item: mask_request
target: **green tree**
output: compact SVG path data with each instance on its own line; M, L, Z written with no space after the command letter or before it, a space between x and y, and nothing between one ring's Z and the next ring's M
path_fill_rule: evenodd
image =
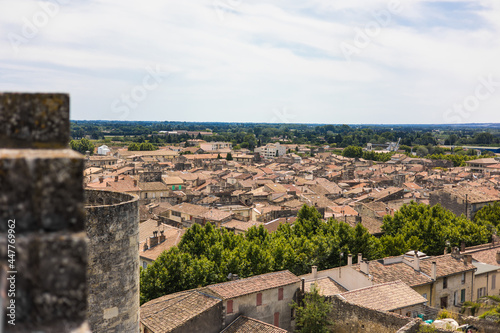
M151 143L146 140L146 141L141 143L139 147L139 150L142 151L151 151L156 150L156 147Z
M140 149L139 144L138 144L134 142L134 143L129 144L128 149L128 151L139 151Z
M233 160L233 158L231 152L228 152L226 156L226 160L229 161Z
M355 146L348 146L343 150L342 155L342 156L346 157L355 158L361 158L363 155L363 151L361 147Z
M91 141L85 138L83 138L79 140L71 140L70 143L70 148L81 153L82 154L86 154L87 151L89 151L91 156L92 154L93 156L95 147L93 143L89 142Z
M296 332L305 333L327 333L332 331L328 328L333 324L329 317L333 305L322 296L320 294L315 284L312 284L311 291L306 293L304 296L303 305L300 305L294 302L291 306L296 312L296 326L297 324Z

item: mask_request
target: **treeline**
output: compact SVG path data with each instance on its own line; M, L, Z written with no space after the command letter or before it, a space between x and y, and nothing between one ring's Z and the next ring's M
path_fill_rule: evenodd
M284 223L271 235L263 226L250 228L246 233L236 235L224 229L215 229L210 223L202 227L197 224L188 229L179 245L161 254L147 269L141 270L141 304L147 301L166 294L226 281L229 273L244 277L287 269L298 275L310 272L311 266L316 265L321 270L347 264L347 255L360 253L369 260L402 254L410 250L419 250L431 255L442 254L447 243L450 247L459 246L463 242L470 246L488 242L497 227L500 206L496 206L477 221L471 221L462 216L458 217L438 205L431 207L421 204L412 203L405 206L392 217L386 216L383 223L383 229L386 234L379 239L371 235L361 223L352 228L349 224L331 219L325 222L315 208L304 205L300 210L293 227Z
M71 121L71 134L73 139L79 139L88 136L92 139L102 139L106 136L118 137L122 140L133 137L135 142L140 143L146 140L154 144L177 143L185 142L190 139L197 138L186 134L176 135L159 135L159 131L174 131L178 130L197 131L203 131L212 130L214 136L203 136L203 140L214 141L227 141L244 148L252 149L256 146L279 140L291 144L328 145L343 148L350 146L359 146L364 147L367 143L382 144L389 142L396 142L401 138L400 145L409 147L413 146L436 147L439 142L452 145L467 144L500 144L500 133L497 127L486 131L482 128L454 128L446 126L430 125L359 125L355 126L341 125L295 124L220 123L158 122Z

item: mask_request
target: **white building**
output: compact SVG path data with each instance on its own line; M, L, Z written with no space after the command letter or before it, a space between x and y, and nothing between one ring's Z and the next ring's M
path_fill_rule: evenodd
M106 155L111 151L108 147L107 145L103 145L99 147L98 146L97 154L100 155Z
M272 158L284 155L286 152L286 147L281 145L279 144L281 143L269 143L265 146L263 146L256 148L255 147L255 152L258 152L262 157L267 158Z
M218 151L227 149L231 150L232 148L232 143L230 142L207 142L203 143L200 143L200 148L205 151Z

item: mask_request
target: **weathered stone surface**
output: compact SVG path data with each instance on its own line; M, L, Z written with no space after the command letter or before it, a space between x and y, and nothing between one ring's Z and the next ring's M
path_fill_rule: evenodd
M117 192L93 190L85 191L87 216L86 223L86 230L90 241L89 245L88 268L88 321L92 332L137 332L139 328L139 281L138 228L139 224L138 205L138 197L131 195Z
M84 161L83 156L69 149L60 150L10 149L0 149L0 219L6 220L11 219L16 219L16 232L21 233L32 231L57 231L64 230L80 232L84 230L85 214L83 207L83 173ZM0 223L0 232L5 232L7 227L6 223Z
M0 93L0 147L5 148L64 148L68 146L70 136L69 111L69 94L25 93Z
M36 234L32 233L27 236L16 235L15 244L15 267L10 267L9 270L15 270L15 285L16 325L46 325L61 321L66 321L81 325L86 319L87 289L86 281L87 247L87 239L84 232L71 234L55 233ZM7 234L0 234L0 258L4 263L7 259Z

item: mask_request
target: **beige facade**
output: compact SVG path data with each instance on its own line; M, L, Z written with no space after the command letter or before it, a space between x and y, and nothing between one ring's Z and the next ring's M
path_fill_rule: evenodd
M230 299L223 300L223 304L225 311L225 326L235 320L238 316L243 315L252 318L289 330L293 329L295 323L292 320L290 304L296 297L296 293L300 286L299 282L293 284L281 287L266 290ZM280 288L283 294L280 300ZM230 303L228 307L228 302Z

